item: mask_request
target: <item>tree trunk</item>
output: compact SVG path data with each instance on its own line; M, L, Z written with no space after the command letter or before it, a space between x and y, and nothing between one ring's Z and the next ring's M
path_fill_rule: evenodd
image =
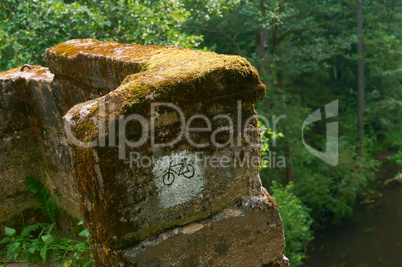
M357 21L358 43L358 137L359 135L357 151L359 158L362 153L362 148L364 136L364 61L363 38L363 29L362 6L362 0L357 0Z
M270 80L270 76L269 76L271 73L269 61L269 52L270 54L269 47L269 42L268 31L265 27L261 25L261 29L256 33L256 46L257 50L258 70L259 72L263 83L267 83L267 82L271 83L274 82ZM260 0L259 3L261 20L262 19L263 21L266 13L266 8L264 4L264 0Z
M289 137L286 137L286 130L283 130L286 139L286 145L285 152L287 160L286 165L286 178L287 182L293 181L294 179L293 169L292 162L292 156L291 145ZM283 80L284 76L282 68L282 63L279 59L276 63L276 77L277 85L280 89L281 93L279 99L283 111L285 111L284 92L285 94L284 86L284 82ZM278 57L281 53L279 46L280 42L277 32L277 27L274 28L272 39L273 37L273 51Z
M260 74L261 78L261 79L264 83L268 82L268 76L270 73L270 68L268 60L269 58L269 49L268 34L267 30L263 28L258 32L256 34L256 44L257 50L258 66L258 70Z

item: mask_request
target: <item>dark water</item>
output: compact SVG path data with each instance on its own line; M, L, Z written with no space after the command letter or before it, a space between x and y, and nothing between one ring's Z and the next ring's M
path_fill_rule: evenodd
M382 196L375 207L360 206L356 209L352 218L348 219L340 225L328 227L321 231L315 232L315 239L308 251L307 256L309 257L305 262L306 266L313 267L402 267L402 185L397 188L391 189L380 189ZM386 153L378 158L382 163L377 173L377 180L381 185L386 180L390 178L395 177L397 173L402 173L402 166L398 166L394 161L385 160L390 153Z
M340 225L328 227L315 233L315 239L309 249L307 255L309 258L305 261L305 265L309 267L402 267L402 185L397 188L389 189L379 189L382 196L374 207L361 206L355 209L353 216ZM377 180L379 184L383 184L385 180L396 176L397 173L402 173L402 166L398 166L395 162L387 160L387 156L395 154L395 151L390 153L386 152L377 159L382 160L377 173Z
M377 208L369 210L363 207L356 210L352 218L337 226L332 226L327 228L320 232L316 232L314 242L308 252L309 259L305 261L306 266L311 267L322 267L326 266L337 267L347 267L351 266L366 267L378 266L385 267L402 267L402 189L388 189L382 191L383 195L381 202Z

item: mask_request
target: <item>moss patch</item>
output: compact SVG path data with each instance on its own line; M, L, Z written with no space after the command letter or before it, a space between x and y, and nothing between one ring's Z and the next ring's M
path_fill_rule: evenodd
M50 68L55 74L69 78L74 78L90 85L95 80L99 79L106 83L114 79L117 89L110 87L110 93L98 99L103 101L106 105L113 104L115 107L113 111L120 115L136 113L148 116L151 102L167 102L182 105L189 105L189 99L199 103L206 103L212 99L219 97L232 105L234 95L238 99L250 98L252 103L259 101L265 94L265 87L260 81L256 70L244 57L223 55L212 52L202 52L189 49L173 47L144 46L136 44L122 44L114 42L102 42L92 39L80 39L65 42L48 49L45 54ZM97 104L86 117L74 116L73 120L79 124L86 124L78 129L77 135L91 137L96 136L97 128L88 126L89 122L84 120L99 114ZM87 102L76 106L72 112L77 115L84 106L89 105ZM93 68L100 71L92 71Z
M110 65L108 69L117 80L123 81L117 92L130 100L122 105L121 110L125 110L133 99L143 100L147 96L156 96L160 93L172 93L181 94L185 92L172 91L177 84L196 83L206 83L212 87L208 89L213 92L218 76L213 80L208 80L214 77L206 77L213 72L219 72L232 84L241 81L247 81L248 85L261 85L257 72L246 59L238 56L230 56L217 54L213 52L204 52L175 47L144 46L136 44L122 44L114 42L102 42L92 39L79 39L65 42L46 50L46 57L60 65L59 68L54 68L56 74L71 76L78 75L82 72L88 72L88 68L93 67L94 62ZM84 64L84 68L70 68L73 60L79 61L80 65ZM192 90L197 90L199 86L194 84ZM87 67L84 61L88 61Z

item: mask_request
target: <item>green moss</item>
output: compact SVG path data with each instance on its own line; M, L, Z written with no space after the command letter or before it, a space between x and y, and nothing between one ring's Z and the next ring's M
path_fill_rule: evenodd
M87 70L92 68L95 61L99 68L107 70L102 78L107 77L114 78L116 82L121 84L118 88L101 98L106 103L114 103L116 114L123 115L137 113L147 116L149 112L149 103L156 102L186 103L189 98L197 98L199 102L207 102L212 98L231 95L241 96L249 93L256 100L256 90L262 97L265 93L265 87L260 81L256 69L244 58L237 56L220 55L213 52L203 52L189 49L173 47L144 46L136 44L122 44L114 42L100 42L93 39L82 39L69 41L48 49L46 56L55 57L57 68L61 69L59 74L71 77L79 73L84 80L87 75L93 75ZM78 124L86 124L78 129L77 135L85 134L86 138L95 136L97 131L96 127L89 127L88 122L82 120L83 118L73 117ZM99 110L95 109L84 117L89 118L97 114ZM76 112L82 107L90 103L86 102L77 106ZM70 67L73 61L77 65L74 70ZM78 54L88 54L83 58L77 58ZM218 92L218 86L225 88Z
M136 44L122 44L114 42L100 42L93 39L79 39L62 43L49 49L49 51L67 59L75 56L79 54L92 54L104 58L108 57L112 59L112 70L116 80L120 81L124 80L122 87L127 91L135 95L145 95L153 92L164 91L174 84L187 82L201 78L206 78L205 76L213 71L218 70L224 71L231 74L234 81L242 78L251 77L254 83L259 81L258 73L245 58L237 56L230 56L217 54L213 52L202 52L184 48L170 47L144 46ZM132 75L140 72L142 75ZM137 92L149 88L143 92Z
M77 126L77 128L75 128L75 132L78 139L84 141L84 142L92 140L94 138L93 133L96 131L98 131L98 129L92 121L93 120L85 120L85 121Z

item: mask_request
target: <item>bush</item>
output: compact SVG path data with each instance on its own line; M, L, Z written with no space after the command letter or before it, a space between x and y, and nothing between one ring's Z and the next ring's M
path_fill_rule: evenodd
M293 187L293 182L284 187L280 187L275 181L273 185L270 189L272 196L278 203L280 212L283 222L285 236L286 242L285 255L289 258L291 266L299 266L303 265L301 260L305 257L304 250L307 245L313 238L310 231L310 227L313 221L309 214L308 210L296 196L292 193Z

